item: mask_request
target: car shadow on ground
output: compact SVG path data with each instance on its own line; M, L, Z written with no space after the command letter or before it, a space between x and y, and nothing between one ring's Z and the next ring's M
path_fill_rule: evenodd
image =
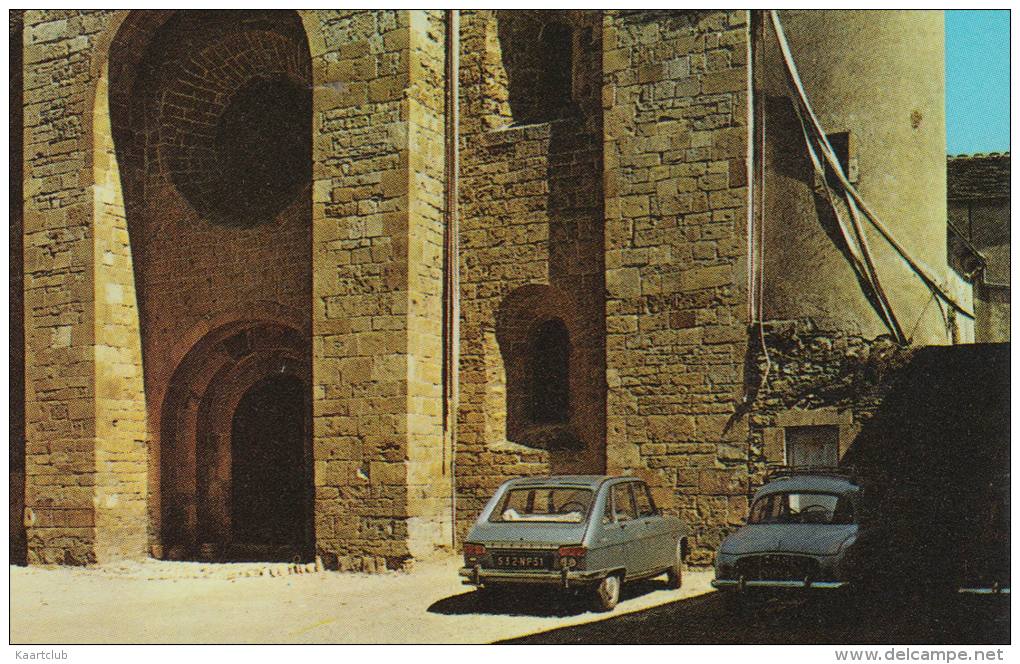
M873 595L856 597L787 595L747 603L735 602L723 593L714 592L586 624L558 629L510 640L504 643L559 644L862 644L1010 644L1010 621L1009 596L984 596L944 595L938 597L911 595Z
M472 614L547 617L570 617L593 611L593 595L591 590L564 591L559 589L536 586L520 588L509 588L495 591L471 590L436 601L427 610L431 613L450 615L467 615ZM652 593L669 590L665 577L625 583L621 589L620 606L625 609L626 601Z

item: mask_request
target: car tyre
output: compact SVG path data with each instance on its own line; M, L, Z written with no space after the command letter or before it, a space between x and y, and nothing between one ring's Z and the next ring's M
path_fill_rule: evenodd
M668 587L672 589L681 589L683 580L684 555L684 546L682 541L678 541L675 554L675 560L673 565L667 572L667 579Z
M595 589L595 602L596 610L606 612L613 610L619 601L622 582L622 575L616 574L611 574L601 580Z

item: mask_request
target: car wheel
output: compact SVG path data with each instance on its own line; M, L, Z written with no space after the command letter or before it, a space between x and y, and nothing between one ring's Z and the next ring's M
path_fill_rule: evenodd
M595 590L596 609L600 611L610 611L618 604L622 582L622 576L615 574L606 577L598 584Z
M682 540L677 542L674 564L667 572L667 580L669 588L678 589L682 588L683 576L683 565L684 567L683 554L684 548Z

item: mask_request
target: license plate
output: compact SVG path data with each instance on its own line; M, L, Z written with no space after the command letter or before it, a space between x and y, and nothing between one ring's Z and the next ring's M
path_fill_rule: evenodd
M536 554L498 554L493 557L494 566L499 568L518 569L546 569L548 556Z

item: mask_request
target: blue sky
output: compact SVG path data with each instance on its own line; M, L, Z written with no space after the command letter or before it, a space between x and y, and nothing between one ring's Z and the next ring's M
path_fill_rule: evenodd
M953 154L1009 150L1010 92L1009 10L946 10L945 17L947 152Z

